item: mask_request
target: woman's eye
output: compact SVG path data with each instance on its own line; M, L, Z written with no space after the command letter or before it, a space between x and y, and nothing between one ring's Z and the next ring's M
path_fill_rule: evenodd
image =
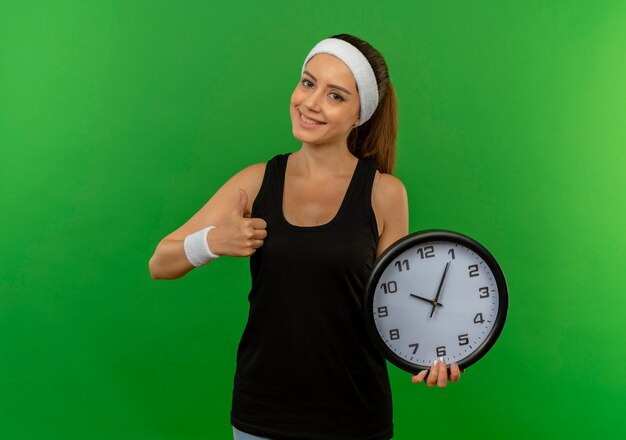
M307 80L308 79L304 79L300 82L306 87L309 88L309 85L307 84L311 84L312 87L312 85L311 81Z
M336 93L331 93L331 96L333 96L333 100L338 101L342 101L345 99L342 96Z

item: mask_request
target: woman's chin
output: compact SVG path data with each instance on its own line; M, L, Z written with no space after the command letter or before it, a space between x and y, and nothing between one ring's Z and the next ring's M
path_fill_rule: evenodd
M315 142L320 140L318 135L314 135L310 133L304 132L301 128L296 126L292 128L292 133L294 137L298 140L302 142L311 143L317 143Z

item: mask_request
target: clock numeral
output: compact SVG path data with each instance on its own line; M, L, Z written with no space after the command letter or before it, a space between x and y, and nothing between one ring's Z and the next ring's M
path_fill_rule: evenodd
M395 340L400 338L399 331L398 329L393 329L389 331L390 337L390 339Z
M414 343L416 344L409 344L409 347L413 348L413 353L411 354L416 354L417 351L419 347L419 343Z
M440 347L436 347L437 358L438 357L446 356L446 350L445 346L438 346Z
M454 249L450 248L452 249L449 249L448 254L452 256L451 257L454 261L455 257L455 254Z
M401 261L396 261L394 264L398 269L401 273L402 271L404 266L406 270L410 270L409 266L409 262L408 259L405 259Z
M479 275L478 270L478 265L472 265L468 266L469 273L469 277L475 277Z
M470 344L469 343L469 341L468 334L460 334L462 335L458 335L459 345L461 346Z
M393 293L397 292L397 285L395 281L388 281L390 282L380 284L380 288L383 290L384 294Z
M378 315L378 317L382 318L383 317L387 317L388 315L388 310L386 306L381 306L383 307L378 307L377 311Z
M421 259L427 258L431 258L435 256L434 253L434 247L432 246L425 246L427 247L417 249L417 253Z
M489 297L489 291L488 287L481 287L480 289L479 287L480 297L481 298L485 298Z
M484 322L484 319L482 313L477 313L475 317L474 318L473 322L476 323L480 324Z

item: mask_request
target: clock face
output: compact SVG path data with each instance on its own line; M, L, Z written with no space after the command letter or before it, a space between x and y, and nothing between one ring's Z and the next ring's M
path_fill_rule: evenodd
M468 237L448 231L426 231L406 237L390 247L376 264L369 284L367 302L371 332L390 361L403 369L414 372L428 368L436 358L443 357L448 365L455 361L462 369L478 360L493 345L503 326L508 302L508 295L503 275L497 263L488 251Z

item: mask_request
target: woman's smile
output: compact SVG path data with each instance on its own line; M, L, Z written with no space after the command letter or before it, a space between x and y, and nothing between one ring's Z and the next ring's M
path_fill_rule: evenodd
M327 123L317 121L313 119L310 119L300 112L300 120L302 124L301 125L306 128L309 128L321 126L326 124Z

